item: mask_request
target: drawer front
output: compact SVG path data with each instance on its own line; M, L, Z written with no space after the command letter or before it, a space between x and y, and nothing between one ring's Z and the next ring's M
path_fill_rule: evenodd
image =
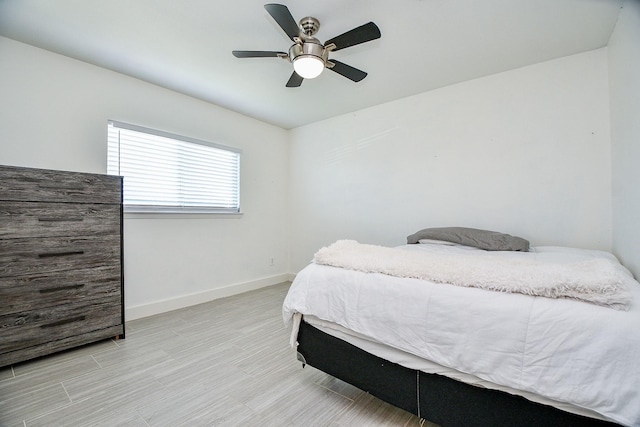
M0 367L11 365L16 363L57 352L104 339L113 338L117 336L124 338L124 325L119 325L113 326L58 340L46 342L38 345L5 353L0 353Z
M121 272L119 266L110 266L95 268L53 272L37 275L15 276L0 278L0 315L30 311L63 304L71 304L98 300L119 302L121 298Z
M122 323L119 302L101 302L68 304L51 307L44 309L11 314L0 316L0 354L26 348L44 343L82 334L120 324Z
M39 274L59 271L111 266L115 266L119 268L121 264L120 235L111 236L92 236L47 238L35 239L8 239L0 240L0 278L7 277Z
M27 168L7 166L0 166L0 200L64 202L120 204L122 200L122 178L117 176Z
M0 204L0 239L11 238L69 236L120 234L120 205L114 205L55 203L27 202L19 202L7 201Z

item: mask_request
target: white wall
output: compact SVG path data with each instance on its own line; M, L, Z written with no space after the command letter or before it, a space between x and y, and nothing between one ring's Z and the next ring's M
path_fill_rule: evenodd
M505 232L529 239L533 245L564 245L611 250L611 163L608 101L607 50L600 49L455 85L291 130L290 170L291 242L291 269L296 272L307 264L317 249L338 239L351 238L367 243L397 245L405 243L406 236L422 228L440 226L468 226Z
M183 95L123 75L0 37L0 164L101 173L106 172L106 126L109 118L237 147L243 150L241 162L241 197L242 217L226 217L207 215L174 216L162 215L133 215L125 217L125 290L127 313L129 319L256 287L277 283L287 278L286 204L288 133L284 130Z
M612 147L613 215L613 251L638 279L640 273L640 60L640 0L625 0L608 48Z

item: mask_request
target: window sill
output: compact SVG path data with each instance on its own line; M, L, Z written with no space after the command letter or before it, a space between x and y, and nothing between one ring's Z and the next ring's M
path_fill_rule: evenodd
M242 218L243 214L242 212L236 212L230 213L224 212L202 211L195 211L187 209L183 210L163 211L143 211L131 210L127 211L125 208L124 213L124 217L127 219L204 219L208 218L225 219L238 219Z

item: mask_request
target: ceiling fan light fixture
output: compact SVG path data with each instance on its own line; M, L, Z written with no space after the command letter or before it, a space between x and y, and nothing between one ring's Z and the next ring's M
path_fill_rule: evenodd
M369 22L330 39L323 44L314 36L320 27L320 23L316 18L309 16L302 18L297 24L286 5L272 3L263 5L266 10L294 44L289 49L288 53L277 51L253 51L235 50L231 53L238 58L276 57L288 60L293 66L294 70L285 86L289 88L300 87L304 80L318 77L322 72L326 68L355 82L359 82L366 77L368 73L334 59L328 60L331 52L354 46L380 38L381 34L379 29L375 23Z
M294 69L297 74L305 79L312 79L317 77L321 74L325 67L324 61L320 58L316 56L312 55L300 55L293 60L293 65Z
M299 76L305 79L312 79L319 76L325 68L325 61L328 53L318 40L312 37L307 37L303 40L300 40L290 48L289 56L295 71Z

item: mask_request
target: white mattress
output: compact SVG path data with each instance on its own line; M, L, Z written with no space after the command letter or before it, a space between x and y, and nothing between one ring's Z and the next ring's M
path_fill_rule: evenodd
M633 298L630 311L620 311L583 302L505 293L433 283L428 281L357 272L333 267L311 264L298 274L283 305L284 320L289 323L296 313L315 317L323 330L341 338L358 341L358 346L383 358L414 369L440 373L481 386L506 390L573 412L605 418L625 425L640 425L640 335L637 330L640 323L640 286L626 271ZM614 257L606 252L547 247L534 249L533 253L507 255L533 257L554 262L574 262L595 257ZM411 245L411 250L443 251L449 253L471 250L467 248L436 245ZM397 349L402 353L388 352L382 349ZM419 366L419 359L427 361L427 366Z

